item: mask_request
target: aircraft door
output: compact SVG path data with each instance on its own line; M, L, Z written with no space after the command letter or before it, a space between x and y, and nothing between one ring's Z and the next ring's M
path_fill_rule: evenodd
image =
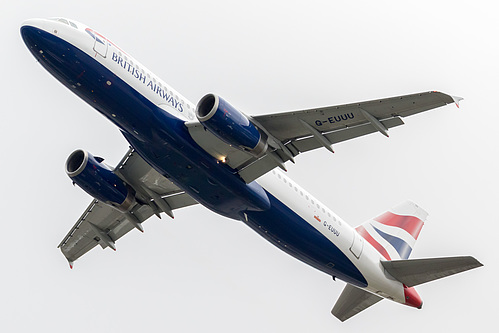
M350 250L354 256L358 259L359 259L362 253L364 244L364 240L362 236L361 236L356 232L354 230L353 235L354 233L354 239L352 244L350 248Z
M94 51L98 53L100 55L105 58L107 54L108 46L109 43L108 42L106 38L100 35L96 34L95 36L94 47L93 46Z

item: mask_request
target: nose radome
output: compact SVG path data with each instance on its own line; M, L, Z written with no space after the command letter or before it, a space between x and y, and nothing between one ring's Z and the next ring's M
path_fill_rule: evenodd
M50 32L50 25L48 21L49 20L34 18L36 19L30 19L23 22L20 29L21 35L28 48L30 45L37 36L43 32Z
M57 35L57 22L44 19L29 19L31 20L24 21L20 30L21 36L25 44L36 59L42 63L46 63L48 59L46 57L46 51L50 50L52 54L52 60L57 61L54 57L63 54L62 44L59 41Z

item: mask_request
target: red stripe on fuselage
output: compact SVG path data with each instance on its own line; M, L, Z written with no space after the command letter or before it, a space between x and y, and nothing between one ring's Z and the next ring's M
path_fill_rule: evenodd
M374 239L363 226L357 226L356 231L368 242L384 257L388 260L392 260L391 259L388 253L385 248Z
M422 228L424 224L419 218L412 216L407 216L399 215L389 212L387 212L373 219L374 220L385 225L398 227L406 231L411 234L414 239L417 239Z

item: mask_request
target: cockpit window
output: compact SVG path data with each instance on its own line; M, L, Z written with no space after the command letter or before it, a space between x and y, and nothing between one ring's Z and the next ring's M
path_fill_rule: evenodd
M73 22L66 20L68 19L53 17L55 18L49 18L49 20L60 22L70 26L76 29L78 29L78 26Z

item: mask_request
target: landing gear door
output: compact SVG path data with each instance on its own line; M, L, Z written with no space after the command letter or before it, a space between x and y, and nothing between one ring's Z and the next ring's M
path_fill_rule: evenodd
M105 58L107 54L108 46L109 43L108 42L105 37L102 36L98 34L96 34L95 37L94 47L93 48L95 52Z
M352 244L350 248L350 250L354 256L358 259L359 259L363 250L364 243L364 239L356 232L354 232L354 239Z

